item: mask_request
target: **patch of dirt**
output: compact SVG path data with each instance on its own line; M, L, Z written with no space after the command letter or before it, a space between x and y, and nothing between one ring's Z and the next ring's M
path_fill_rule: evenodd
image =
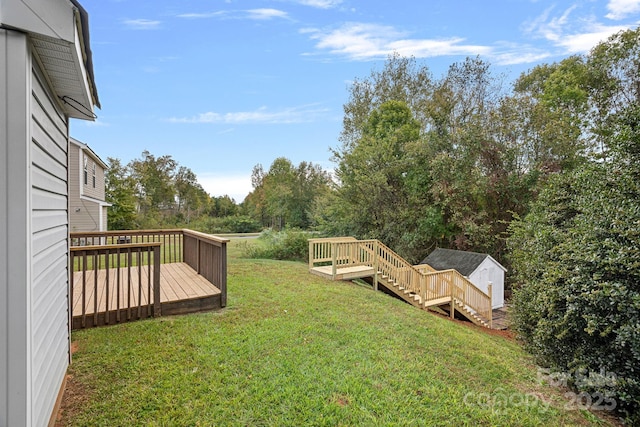
M350 402L347 396L341 395L335 395L331 400L332 402L341 407L345 407L345 406L349 405Z
M496 329L492 329L482 328L483 331L489 334L503 337L504 338L510 340L514 340L516 339L515 334L514 332L508 329L500 330Z
M80 408L84 407L88 401L90 392L85 386L75 379L73 375L68 374L65 391L62 400L61 405L56 418L55 427L61 427L71 425L71 421L73 420L75 415L81 412Z
M84 407L89 400L91 391L86 387L71 374L67 374L66 379L66 384L65 389L56 419L55 426L60 427L71 425L75 415L81 412L80 408ZM72 355L76 353L80 348L77 341L72 341L70 350Z
M470 321L466 320L462 320L457 318L451 319L448 315L444 315L434 311L429 310L428 312L436 316L439 316L448 320L456 323L466 327L473 328L474 330L481 331L488 334L502 337L509 340L516 340L515 334L512 330L506 329L491 329L480 326L475 324Z

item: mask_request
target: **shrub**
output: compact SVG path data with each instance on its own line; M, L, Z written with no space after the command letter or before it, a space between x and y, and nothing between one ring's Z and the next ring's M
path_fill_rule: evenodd
M187 225L190 228L207 233L215 234L230 233L248 233L260 231L262 227L258 222L247 216L235 215L237 216L217 217L213 217L205 216L193 221Z
M539 364L568 376L568 385L596 399L599 395L615 401L617 408L624 412L632 424L640 422L640 285L640 181L628 162L612 162L594 165L579 172L557 176L550 181L524 220L514 222L511 227L513 234L509 241L516 282L513 298L512 324L528 350L535 355Z
M250 258L266 258L271 259L305 261L308 259L308 245L309 233L300 230L290 229L278 232L269 229L261 233L259 238L261 245L245 245L243 249L244 256Z

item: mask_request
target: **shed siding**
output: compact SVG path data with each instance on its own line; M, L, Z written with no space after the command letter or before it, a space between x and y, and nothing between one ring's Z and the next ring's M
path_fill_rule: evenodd
M67 167L68 127L66 118L59 110L34 59L31 78L31 170L30 174L32 223L31 227L32 268L30 316L31 320L31 377L32 419L34 425L44 425L48 422L55 404L57 393L64 379L69 360L68 291L68 172Z
M488 290L488 283L492 282L492 308L500 308L504 306L504 272L501 267L497 265L490 257L486 257L483 261L474 271L469 277L469 280L486 293Z

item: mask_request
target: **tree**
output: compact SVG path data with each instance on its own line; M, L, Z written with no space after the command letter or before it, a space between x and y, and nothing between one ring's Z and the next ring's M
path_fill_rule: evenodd
M211 202L211 206L210 215L217 217L222 217L233 216L239 213L239 209L237 204L236 204L234 199L227 195L217 197L213 197Z
M198 182L195 173L186 167L180 166L175 174L173 178L174 184L173 184L176 194L177 212L181 216L188 225L193 215L198 216L202 213L209 203L209 196Z
M611 136L611 131L620 113L631 106L640 104L640 85L638 77L640 73L640 27L634 30L622 31L614 35L605 43L601 43L594 48L589 56L587 65L590 73L590 100L595 114L592 115L593 133L602 153L606 157L607 143Z
M132 160L128 166L131 171L132 178L135 180L138 199L138 208L145 225L150 227L160 225L173 214L176 201L176 193L174 185L174 176L177 164L168 154L157 158L148 151L143 151L141 159Z
M384 103L393 100L405 103L415 116L419 123L426 126L426 118L423 114L432 97L433 85L431 73L427 67L418 65L415 58L404 57L394 52L387 60L381 71L372 71L370 77L363 79L355 79L350 88L349 100L344 106L343 128L340 137L342 144L340 151L348 151L362 136L362 131L371 113Z
M445 76L438 80L432 79L426 67L419 67L413 60L392 55L381 72L353 84L349 100L346 105L341 147L333 151L333 160L337 163L338 191L332 201L344 206L331 206L332 211L341 217L322 221L327 232L348 231L356 236L380 238L410 260L420 260L432 247L441 246L490 252L500 260L503 249L506 225L511 219L511 211L524 212L532 186L529 172L523 165L519 170L516 155L523 141L513 139L516 115L511 113L512 104L505 102L502 77L493 75L489 64L479 58L470 58L452 65Z
M254 190L248 195L243 204L243 209L247 210L256 219L261 221L264 226L279 229L290 227L305 229L311 227L311 211L317 197L327 188L330 176L318 166L312 163L302 162L296 167L287 158L281 157L274 160L268 172L264 172L262 165L257 165L253 168L252 177L252 183Z
M109 165L105 172L105 200L112 204L108 209L108 230L123 230L136 228L136 196L134 190L135 184L129 173L128 168L122 165L118 158L107 158Z
M514 123L520 130L520 134L525 138L521 143L524 167L546 173L579 167L593 150L594 146L589 128L589 72L584 56L572 56L556 64L538 66L526 74L521 75L515 84L514 102L524 105L523 114Z

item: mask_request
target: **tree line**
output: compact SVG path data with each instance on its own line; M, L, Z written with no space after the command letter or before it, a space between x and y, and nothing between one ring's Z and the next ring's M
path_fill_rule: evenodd
M238 232L254 232L269 228L280 230L286 228L309 229L314 225L311 216L312 207L317 197L329 190L330 174L312 163L302 162L296 167L285 157L277 158L266 172L260 163L253 168L252 178L253 190L241 204L227 195L218 197L210 196L197 180L196 174L186 166L182 166L169 155L156 156L145 150L141 156L125 165L117 158L107 158L109 166L105 172L105 200L113 205L109 208L108 228L113 230L136 229L150 229L172 227L188 227L211 233Z
M158 157L144 150L141 156L125 165L118 158L107 158L109 166L105 172L105 198L113 205L109 208L108 221L108 229L148 229L200 225L208 219L234 217L239 217L241 213L235 201L227 195L219 197L211 197L198 182L195 173L187 167L181 165L168 154ZM259 224L244 224L254 231L259 228Z

